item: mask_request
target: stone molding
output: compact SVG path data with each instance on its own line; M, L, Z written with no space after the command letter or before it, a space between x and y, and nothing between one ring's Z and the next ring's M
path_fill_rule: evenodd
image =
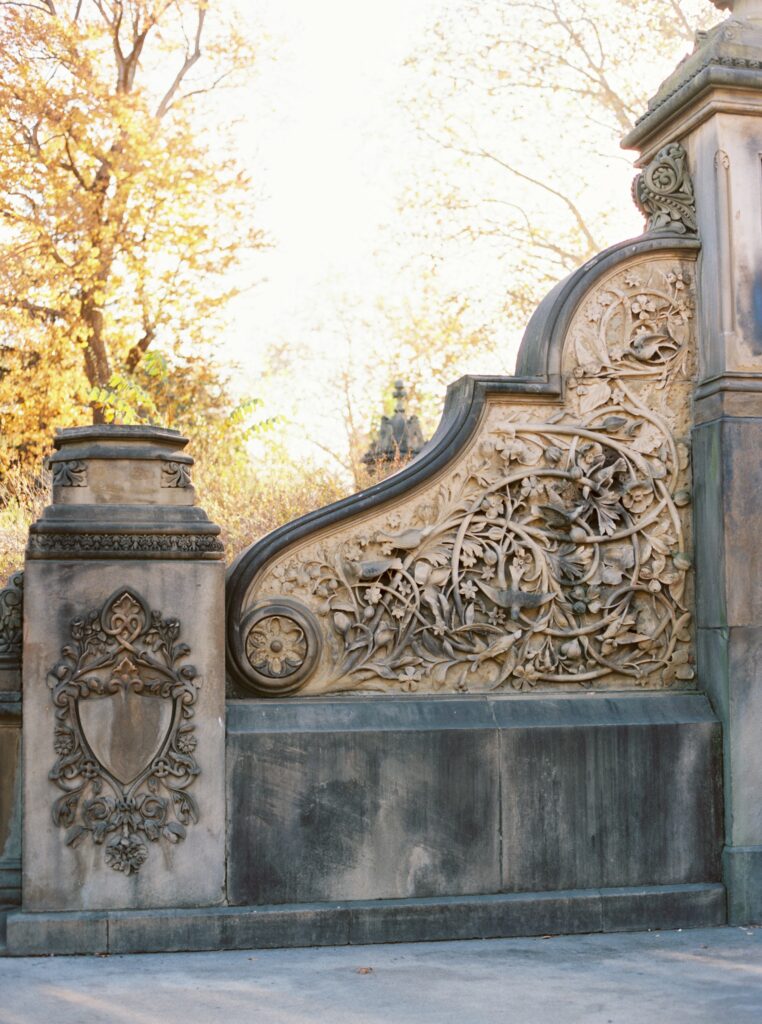
M38 532L30 534L27 551L28 558L58 558L79 557L100 558L117 556L121 558L165 558L180 559L189 558L220 559L224 557L224 545L217 536L205 534L181 533L91 533Z

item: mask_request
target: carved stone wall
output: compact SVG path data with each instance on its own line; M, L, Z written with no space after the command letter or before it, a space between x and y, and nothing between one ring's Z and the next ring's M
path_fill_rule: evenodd
M396 692L476 692L538 688L684 687L692 685L690 411L695 366L693 254L657 253L621 262L581 297L566 331L561 360L564 396L553 400L518 395L487 400L478 429L453 464L433 481L377 509L291 546L264 565L247 593L241 625L247 684L259 693Z

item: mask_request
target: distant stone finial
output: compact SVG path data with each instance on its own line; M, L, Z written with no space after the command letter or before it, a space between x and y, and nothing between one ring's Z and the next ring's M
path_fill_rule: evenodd
M634 202L647 219L646 231L668 231L682 235L697 233L696 209L693 188L687 164L687 155L680 143L671 143L661 149L653 160L633 181L632 192Z
M396 380L394 387L395 410L392 417L382 416L377 438L373 439L362 460L370 472L374 472L379 466L410 458L417 454L425 444L417 416L405 417L405 400L407 393L402 380Z

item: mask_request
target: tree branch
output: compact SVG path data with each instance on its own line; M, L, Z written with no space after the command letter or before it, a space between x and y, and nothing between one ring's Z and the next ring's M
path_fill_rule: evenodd
M184 62L166 93L159 104L156 113L156 118L162 118L170 108L173 100L183 80L190 69L197 63L201 56L200 44L206 15L206 5L198 7L198 19L193 52L187 50Z

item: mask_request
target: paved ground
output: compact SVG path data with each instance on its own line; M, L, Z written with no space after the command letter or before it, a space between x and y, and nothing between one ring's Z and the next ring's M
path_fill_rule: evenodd
M760 1024L762 1020L762 928L725 928L693 931L292 950L102 957L0 959L0 1023L5 1024L207 1024L527 1024L695 1024Z

